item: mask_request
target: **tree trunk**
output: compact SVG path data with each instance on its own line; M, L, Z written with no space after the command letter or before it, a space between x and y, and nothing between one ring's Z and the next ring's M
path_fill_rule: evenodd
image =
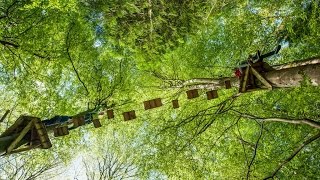
M305 80L310 80L311 84L314 86L319 86L320 82L320 63L316 64L312 64L290 68L272 71L267 73L263 74L268 81L275 87L281 88L286 87L294 87L298 86Z
M319 59L311 59L311 60L299 62L300 63L296 63L276 66L276 70L265 73L262 73L262 75L272 86L276 88L295 87L299 86L304 81L310 81L311 85L315 86L319 86L320 82L320 63ZM182 85L178 86L170 87L173 88L180 88L185 87L191 89L220 89L225 88L225 81L230 79L232 87L239 87L239 79L236 77L230 77L226 78L215 79L205 78L198 78L185 81Z

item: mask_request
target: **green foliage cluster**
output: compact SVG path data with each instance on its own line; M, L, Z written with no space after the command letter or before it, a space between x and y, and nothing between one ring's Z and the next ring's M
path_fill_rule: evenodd
M319 87L311 87L306 80L301 87L248 93L235 98L231 98L238 90L219 90L219 98L209 101L205 98L205 88L199 91L200 97L190 100L185 97L185 91L189 88L181 86L186 80L196 78L216 78L233 76L233 69L258 49L267 53L279 44L283 46L279 55L266 59L271 64L286 63L305 58L319 56L320 36L318 29L320 25L320 1L299 0L287 1L280 0L274 1L239 0L235 1L155 0L142 1L138 0L83 0L79 1L45 0L26 1L16 0L1 0L0 5L0 87L1 113L10 108L12 112L0 127L1 132L10 125L22 114L32 115L44 119L59 115L73 115L98 106L115 109L115 119L102 119L102 127L98 129L88 126L71 131L68 136L56 138L50 135L54 147L45 151L38 150L24 153L24 156L33 157L32 161L17 161L27 168L33 166L36 160L39 166L51 162L64 169L71 168L73 162L82 156L97 172L94 159L112 154L119 158L123 164L133 163L135 168L134 179L261 179L268 176L307 139L320 131L315 128L305 125L276 122L262 122L261 119L272 117L287 119L308 119L319 122L320 106ZM315 179L319 177L320 156L318 140L307 145L289 162L277 172L275 178L280 179ZM162 97L163 107L145 111L142 101ZM122 112L136 110L138 119L124 123ZM180 105L180 109L173 109L170 102L178 98ZM257 118L251 118L242 116L238 114L245 113ZM21 158L19 153L8 158ZM0 168L9 168L1 163ZM7 176L0 174L0 179Z

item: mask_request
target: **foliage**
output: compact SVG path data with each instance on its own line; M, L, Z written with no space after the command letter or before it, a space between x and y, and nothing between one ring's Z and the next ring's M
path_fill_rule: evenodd
M206 100L205 93L206 89L201 89L199 98L190 100L185 97L185 91L189 88L179 86L187 80L195 78L216 78L233 76L232 69L258 50L265 53L282 44L281 53L266 60L271 64L280 64L311 57L318 56L320 36L317 28L320 24L319 2L306 0L283 1L227 0L200 1L138 0L108 0L55 1L37 0L33 1L3 0L0 4L0 69L1 113L8 109L12 112L0 126L1 133L23 113L46 119L58 115L74 115L98 106L115 109L115 119L102 119L103 128L95 129L89 125L71 131L68 136L56 138L49 134L54 146L50 150L28 152L23 155L13 155L5 160L17 158L17 166L38 167L46 161L50 163L63 162L63 169L73 168L72 163L89 154L86 160L87 166L96 167L95 160L112 155L119 158L121 163L133 165L135 178L150 179L260 179L268 176L306 140L320 131L312 127L280 122L267 122L262 119L273 117L292 120L307 119L319 122L320 106L319 87L312 87L306 82L296 88L254 92L235 97L237 89L219 90L219 98L210 101ZM319 177L319 139L307 145L289 162L276 173L277 179L314 179ZM163 107L144 111L142 101L162 97ZM138 118L129 122L123 122L122 112L135 110ZM179 99L180 109L172 109L171 104L172 99ZM23 160L24 156L32 157L32 160Z

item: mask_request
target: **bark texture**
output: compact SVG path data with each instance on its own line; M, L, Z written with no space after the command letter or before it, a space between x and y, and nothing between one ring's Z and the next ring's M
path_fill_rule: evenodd
M311 85L315 86L319 86L320 82L320 59L309 59L305 61L295 62L288 64L276 66L274 71L267 72L261 74L273 87L278 88L295 87L300 86L302 82L306 81L310 81ZM170 88L183 88L183 87L191 89L220 89L225 88L225 81L230 79L232 87L239 87L239 79L236 77L228 77L226 78L215 79L211 78L197 78L184 81L181 85L175 86Z
M265 78L275 87L281 88L286 87L294 87L298 86L305 80L310 80L312 85L315 86L319 86L320 82L320 63L316 64L312 64L301 66L272 71L264 74Z

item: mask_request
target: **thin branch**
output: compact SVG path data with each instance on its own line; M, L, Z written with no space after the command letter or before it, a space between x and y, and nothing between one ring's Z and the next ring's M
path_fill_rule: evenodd
M240 140L243 150L246 161L246 162L247 167L249 162L248 161L248 157L245 149L244 142L245 142L242 137L239 127L239 122L242 117L240 115L239 121L237 123L237 130L239 134L240 138Z
M20 46L11 42L5 41L4 40L0 40L0 44L4 45L5 46L9 45L10 46L15 48L19 48Z
M320 132L315 135L311 137L305 141L297 148L293 151L293 153L280 164L279 165L273 172L270 176L264 178L264 180L270 179L274 177L280 169L293 159L304 147L316 140L320 138Z
M68 58L72 65L74 72L75 72L78 79L81 83L85 89L87 93L88 96L89 94L89 93L88 89L85 84L81 79L79 74L76 68L75 67L74 63L71 57L70 50L70 33L74 25L74 23L72 23L70 28L67 34L66 43L67 47L66 51L67 51Z
M246 178L247 180L249 179L251 170L251 166L253 165L257 152L259 142L262 136L263 130L263 123L261 123L260 133L258 138L255 144L253 156L249 164Z
M314 121L315 120L305 119L288 119L273 117L266 118L256 117L256 116L245 113L243 113L239 111L232 109L230 110L236 113L241 115L246 118L253 119L257 120L261 122L281 122L295 124L303 124L308 125L317 129L320 129L320 122Z

